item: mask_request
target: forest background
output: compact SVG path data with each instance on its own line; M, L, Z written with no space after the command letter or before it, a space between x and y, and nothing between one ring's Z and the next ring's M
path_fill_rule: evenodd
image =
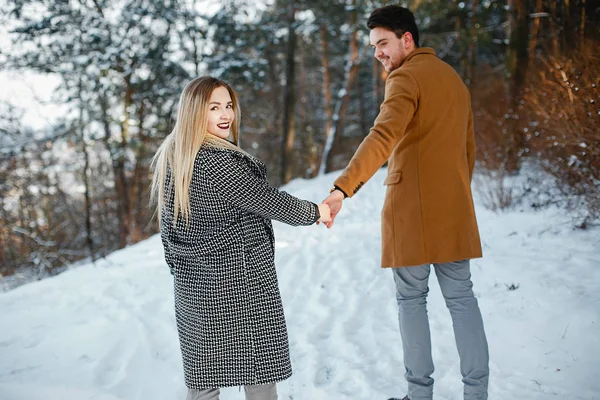
M425 1L317 0L227 1L217 2L174 0L4 0L0 6L3 42L0 46L0 70L25 81L33 74L58 82L50 101L61 109L45 126L33 126L27 122L27 109L7 100L0 101L0 273L5 276L29 269L39 278L58 273L71 263L86 258L97 259L158 232L149 203L150 161L159 143L172 130L177 99L186 82L206 73L229 81L240 95L242 110L241 146L267 163L272 184L282 185L297 177L306 179L343 168L370 128L383 98L386 73L372 55L365 22L373 8L392 3L407 6L415 13L421 36L421 46L433 47L439 57L453 66L471 90L477 142L477 189L483 193L488 208L499 210L525 205L536 208L557 204L573 215L573 226L583 230L600 221L600 4L589 0ZM507 177L522 176L520 188L505 184Z

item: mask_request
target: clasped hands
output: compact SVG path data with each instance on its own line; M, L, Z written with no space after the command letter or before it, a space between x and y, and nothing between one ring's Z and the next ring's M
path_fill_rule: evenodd
M320 216L321 216L317 223L318 224L322 222L327 228L331 228L337 215L342 207L342 202L344 198L344 194L339 190L333 190L328 197L324 199L322 203L318 205Z

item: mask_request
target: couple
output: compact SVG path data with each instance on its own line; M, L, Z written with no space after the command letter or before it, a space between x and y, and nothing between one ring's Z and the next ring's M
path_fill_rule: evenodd
M472 290L469 259L482 256L470 185L474 166L475 146L469 92L454 70L436 57L432 49L419 47L419 37L413 14L401 6L388 6L374 10L367 22L374 54L388 72L384 101L373 127L321 206L296 198L267 184L265 165L237 146L240 116L237 96L230 86L214 77L200 77L188 84L181 95L176 125L155 154L152 193L157 202L166 261L174 277L175 311L189 400L218 400L220 387L244 386L247 400L277 400L276 383L290 377L291 371L286 324L276 276L272 219L296 226L322 222L330 229L346 198L351 197L388 160L387 188L382 214L382 267L389 267L395 280L408 393L404 400L431 400L433 395L433 365L426 302L430 265L433 265L451 316L460 360L465 400L487 399L488 374L488 349L480 311Z

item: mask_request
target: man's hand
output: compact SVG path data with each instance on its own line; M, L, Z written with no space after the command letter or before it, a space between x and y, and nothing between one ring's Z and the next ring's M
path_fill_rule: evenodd
M323 223L330 229L333 224L336 216L342 208L342 203L344 198L344 194L339 190L334 190L328 197L323 200L323 203L329 205L331 213L331 221Z

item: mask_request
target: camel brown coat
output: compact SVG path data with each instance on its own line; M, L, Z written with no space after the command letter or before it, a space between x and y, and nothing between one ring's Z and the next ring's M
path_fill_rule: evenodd
M399 267L456 261L481 257L482 252L470 185L475 161L475 144L469 91L453 68L439 59L431 48L419 48L410 53L401 65L388 76L385 89L385 98L370 133L361 144L349 164L334 184L351 197L388 161L388 175L384 183L387 187L382 213L382 267Z

